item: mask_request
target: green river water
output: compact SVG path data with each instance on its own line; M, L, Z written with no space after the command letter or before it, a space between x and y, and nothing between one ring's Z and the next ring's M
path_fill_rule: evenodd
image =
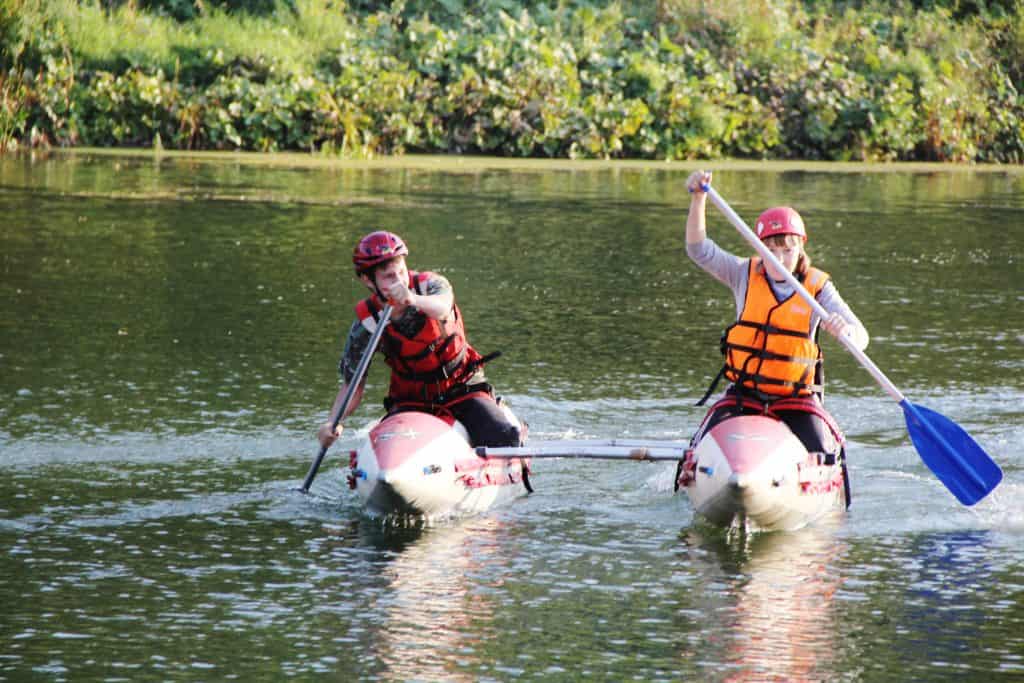
M348 163L284 156L114 154L87 152L0 159L0 681L281 680L395 681L634 680L1020 681L1024 676L1024 172L1019 168L749 164L714 164L716 188L749 223L768 205L791 203L807 220L814 263L827 271L873 335L867 353L906 395L964 426L1005 470L1002 486L975 507L962 507L924 466L908 439L902 411L836 342L826 339L829 407L847 433L854 501L847 515L798 532L737 538L704 526L672 488L673 464L552 460L534 463L534 492L477 517L395 527L366 518L344 479L345 455L378 415L387 373L379 360L370 369L368 394L307 496L295 492L318 449L313 435L336 394L336 361L361 288L350 272L350 251L361 233L381 227L400 232L411 248L410 266L442 272L453 283L474 347L504 352L487 374L530 427L532 438L689 437L705 410L694 406L719 367L718 336L734 314L731 294L688 262L683 246L688 165L415 158ZM724 247L748 253L732 227L709 207L709 231Z

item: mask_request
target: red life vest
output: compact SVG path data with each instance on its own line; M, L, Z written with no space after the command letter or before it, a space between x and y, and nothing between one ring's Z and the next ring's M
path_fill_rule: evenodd
M443 320L432 319L420 312L415 312L416 332L411 336L405 336L394 323L387 325L381 338L380 347L392 371L388 398L394 401L431 401L446 394L449 390L465 381L482 357L467 341L461 314L457 305L453 304L451 313ZM372 332L376 327L383 305L375 295L357 303L356 314L363 326ZM428 272L410 272L409 288L421 295L426 293L426 285L432 274Z
M727 329L724 340L725 362L725 376L735 384L772 396L808 396L822 389L816 382L822 355L816 340L816 330L811 329L812 309L796 292L780 303L772 290L760 258L750 258L747 289L744 306L737 321ZM802 283L812 296L817 296L829 278L828 273L810 267Z

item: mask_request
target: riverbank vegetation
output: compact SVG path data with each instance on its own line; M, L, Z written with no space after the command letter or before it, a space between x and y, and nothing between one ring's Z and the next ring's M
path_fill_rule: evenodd
M4 150L54 146L119 146L217 150L298 151L359 158L402 153L452 153L526 157L674 159L735 158L1023 163L1024 155L1024 0L827 1L823 0L636 0L392 0L0 0L0 144Z

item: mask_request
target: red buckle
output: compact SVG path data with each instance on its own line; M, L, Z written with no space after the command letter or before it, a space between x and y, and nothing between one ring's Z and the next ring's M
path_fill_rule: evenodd
M696 465L694 457L694 450L691 448L687 448L684 453L684 457L681 464L678 482L678 486L683 487L690 485L695 481Z

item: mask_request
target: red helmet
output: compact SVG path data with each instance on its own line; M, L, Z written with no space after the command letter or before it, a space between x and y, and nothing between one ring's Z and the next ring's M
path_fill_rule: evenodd
M405 244L401 238L393 233L385 231L375 231L363 237L357 245L353 252L353 260L357 273L362 273L381 263L409 253Z
M808 241L803 219L792 207L773 207L765 211L757 218L756 233L762 241L771 236L790 234L800 236L804 242Z

